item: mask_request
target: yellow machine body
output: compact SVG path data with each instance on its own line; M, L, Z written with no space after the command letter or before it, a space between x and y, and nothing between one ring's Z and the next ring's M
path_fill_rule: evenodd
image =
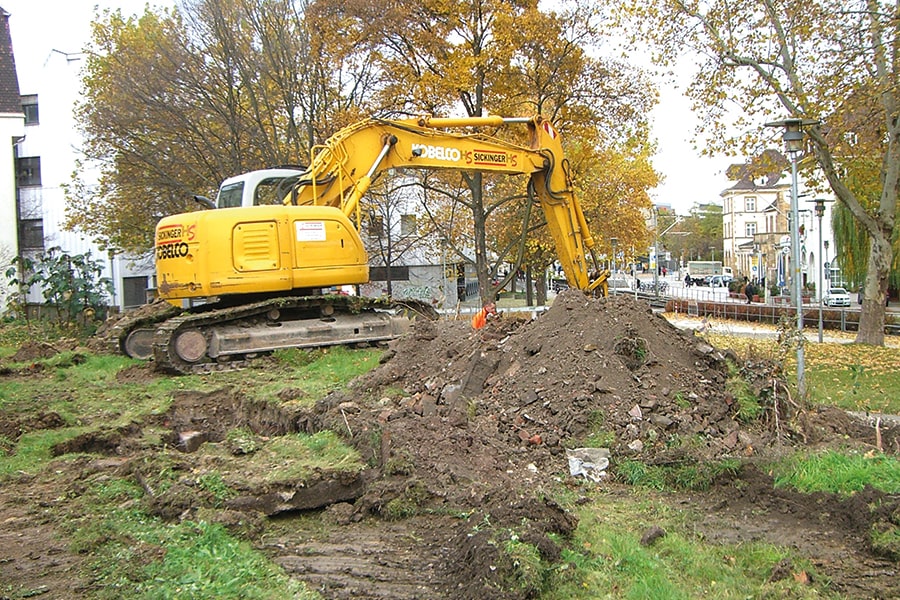
M157 227L156 248L158 287L160 296L168 299L250 294L320 288L346 284L360 284L368 281L367 253L356 230L346 215L339 208L324 206L280 206L225 209L187 213L164 218Z

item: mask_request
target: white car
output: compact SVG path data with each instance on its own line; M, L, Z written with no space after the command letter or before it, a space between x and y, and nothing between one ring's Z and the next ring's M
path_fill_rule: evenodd
M733 279L731 276L725 275L715 275L709 279L709 283L710 287L726 287L730 284Z
M825 305L831 307L849 307L851 302L850 300L850 296L846 289L839 287L831 287L826 293L823 300Z

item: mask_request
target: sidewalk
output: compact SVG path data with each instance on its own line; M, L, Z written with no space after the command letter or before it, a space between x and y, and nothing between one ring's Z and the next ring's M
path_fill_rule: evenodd
M704 333L773 339L777 337L778 331L774 325L741 321L735 321L687 316L683 314L663 313L663 317L680 329ZM855 341L856 332L843 332L827 329L823 331L823 343L840 343L849 344ZM809 343L818 343L818 328L803 328L803 335ZM885 336L885 347L900 348L900 340L893 336Z

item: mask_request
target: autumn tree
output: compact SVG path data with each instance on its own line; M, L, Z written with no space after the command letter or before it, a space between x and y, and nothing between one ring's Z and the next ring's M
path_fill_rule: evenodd
M667 250L684 262L695 259L701 260L705 257L712 255L711 249L721 248L723 240L723 230L722 207L717 205L693 206L687 215L683 215L677 224L670 220L660 220L660 232L671 226L670 232L665 238L665 246Z
M433 225L426 219L420 219L423 189L416 174L387 173L374 188L368 191L364 218L363 235L372 266L384 266L387 296L394 296L395 267L401 265L434 263L434 257L427 258L421 253L428 245L424 243L433 233Z
M747 154L757 153L773 132L762 129L765 122L786 116L820 122L805 129L817 167L841 203L869 237L865 295L857 342L876 344L884 343L884 297L893 256L892 239L894 234L900 176L900 132L898 80L900 41L896 6L872 0L764 0L710 1L661 0L631 3L626 7L641 44L652 43L669 65L687 54L700 62L689 92L702 116L708 152L741 149ZM878 164L874 181L853 181L854 165L873 160ZM865 190L875 190L873 202L865 200Z
M95 187L78 178L70 189L69 226L82 229L113 248L139 251L151 246L155 223L164 215L195 209L189 198L196 193L210 194L224 178L249 170L278 165L308 163L311 148L360 115L371 83L368 62L341 62L342 53L327 45L307 16L308 2L295 0L185 0L173 11L147 8L141 16L126 17L119 11L105 11L95 18L84 78L84 96L76 115L85 136L84 165L99 164L100 180Z
M400 0L386 4L320 0L317 5L342 24L352 19L377 48L378 69L391 76L383 82L381 106L397 113L482 116L488 114L514 116L539 114L555 123L569 149L581 146L598 154L614 152L621 139L629 139L647 127L644 118L653 97L640 73L617 62L591 56L586 50L602 40L601 16L587 3L571 3L571 8L557 13L540 10L536 0L505 2L474 0L452 4L437 0ZM514 243L509 234L509 225L532 224L524 182L512 189L500 179L474 172L462 174L465 194L454 193L461 187L452 183L434 196L464 207L471 217L471 244L454 244L476 267L483 297L493 295L491 280L501 263L522 255L520 244ZM598 194L588 193L589 202L600 202ZM501 135L517 135L512 132L489 132ZM616 203L624 199L620 196L607 200ZM594 167L598 160L584 162Z

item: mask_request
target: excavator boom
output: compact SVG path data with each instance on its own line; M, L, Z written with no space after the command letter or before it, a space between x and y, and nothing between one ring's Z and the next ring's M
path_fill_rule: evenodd
M591 278L584 258L591 253L595 243L591 236L580 204L574 192L560 137L551 123L540 118L473 117L469 118L428 118L401 120L370 119L350 126L334 135L318 151L309 170L300 179L288 202L298 205L322 205L338 207L348 216L353 216L361 200L378 174L394 167L489 172L532 176L535 190L556 247L558 257L571 287L592 291L605 282L605 276ZM502 128L525 124L528 134L528 145L520 145L480 132L481 127Z

